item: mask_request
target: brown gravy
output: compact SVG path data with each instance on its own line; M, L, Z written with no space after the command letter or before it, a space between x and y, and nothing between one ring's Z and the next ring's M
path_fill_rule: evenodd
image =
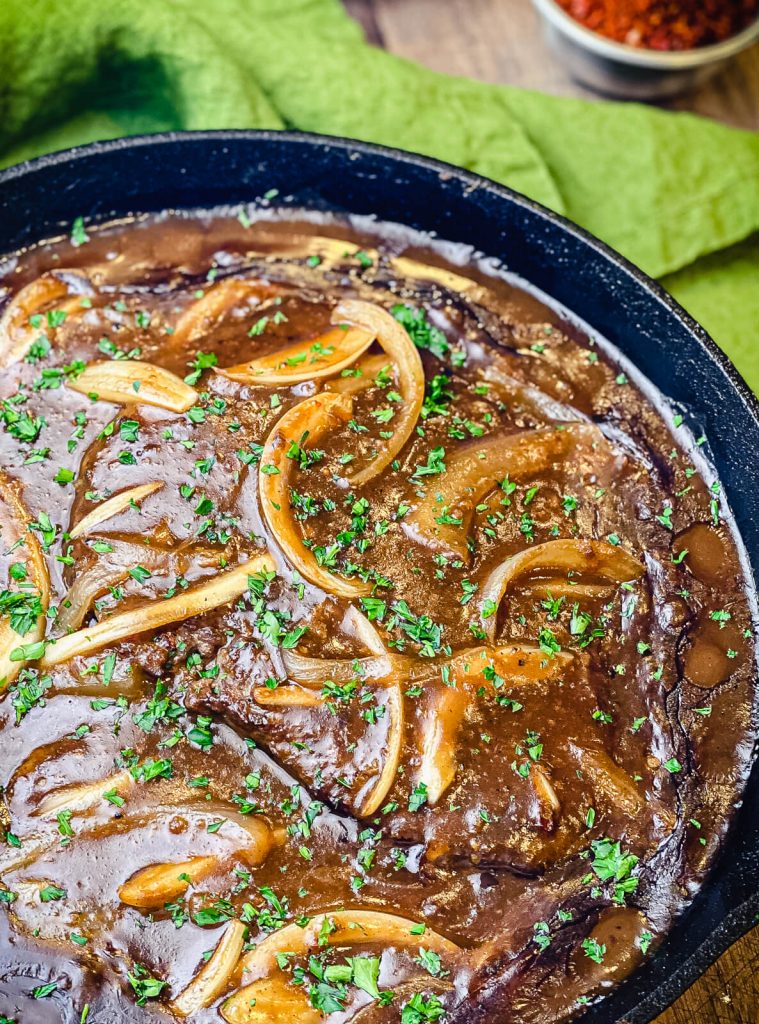
M714 860L747 775L753 746L754 646L744 572L719 486L679 418L659 411L607 351L503 275L454 265L395 230L217 216L146 219L39 246L8 260L0 289L0 719L0 1019L38 1024L182 1019L239 1022L555 1022L577 1013L649 957Z

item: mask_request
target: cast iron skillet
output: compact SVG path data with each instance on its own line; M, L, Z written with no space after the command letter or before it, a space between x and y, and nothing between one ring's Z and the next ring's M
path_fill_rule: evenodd
M77 215L100 221L135 213L251 202L273 188L280 190L275 203L287 206L374 216L461 243L496 258L570 310L616 346L680 409L697 436L704 432L756 578L759 571L759 405L734 368L697 323L656 284L591 235L522 196L485 179L434 160L353 141L286 132L225 131L162 134L93 144L25 163L0 173L0 255L68 229ZM648 1024L758 918L759 903L759 764L755 764L743 805L714 872L686 914L677 922L659 952L627 982L583 1017L583 1024Z

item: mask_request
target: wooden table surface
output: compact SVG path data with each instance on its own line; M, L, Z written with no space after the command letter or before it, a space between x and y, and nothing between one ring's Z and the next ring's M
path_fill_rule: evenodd
M536 15L529 0L345 0L349 11L361 22L370 41L397 54L419 62L438 71L527 87L556 94L595 98L594 94L574 82L543 43ZM657 1019L656 1024L759 1024L759 926L729 949L670 1009ZM706 86L667 103L672 109L693 111L741 128L759 130L759 45L746 52Z

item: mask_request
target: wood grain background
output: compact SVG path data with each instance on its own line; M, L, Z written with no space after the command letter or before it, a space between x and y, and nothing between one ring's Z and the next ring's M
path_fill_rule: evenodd
M538 20L529 0L344 0L351 14L361 23L371 42L442 72L522 86L561 95L598 98L574 82L543 42ZM759 927L729 949L655 1024L759 1024ZM743 129L759 130L759 45L746 52L704 87L669 102L668 108L695 112Z

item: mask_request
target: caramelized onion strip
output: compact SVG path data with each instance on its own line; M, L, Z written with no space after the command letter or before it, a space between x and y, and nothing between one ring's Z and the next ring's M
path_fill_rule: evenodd
M382 804L393 785L399 768L403 744L405 724L404 697L400 680L396 679L386 690L387 711L390 717L389 721L384 762L382 768L376 781L359 805L358 814L367 817L375 813Z
M351 605L344 615L341 626L347 634L363 643L370 653L377 655L384 655L386 651L385 643L376 627L355 605Z
M274 291L273 287L260 281L229 277L217 282L206 290L201 298L197 300L185 309L178 319L170 336L170 342L173 347L181 347L201 340L212 330L221 317L239 303L248 298L267 298Z
M442 954L455 954L460 951L457 945L438 933L428 928L421 934L414 934L411 929L418 923L399 915L373 910L340 910L314 916L304 928L296 924L288 925L264 939L244 957L242 966L243 976L253 979L269 975L277 966L277 955L283 952L291 952L301 955L321 946L325 936L329 946L352 946L376 943L397 948L424 948Z
M24 358L31 344L40 333L51 330L50 326L46 323L35 329L29 321L31 317L69 295L69 288L65 280L53 273L45 273L25 286L11 299L0 318L0 367L6 367ZM71 312L76 306L76 300L69 299L61 306L57 306L56 311Z
M321 688L327 680L340 684L348 683L354 680L374 680L386 677L394 669L400 669L404 664L404 660L398 656L386 654L362 658L346 659L320 659L301 655L294 651L282 651L283 659L289 678L305 686Z
M464 560L468 559L467 540L476 506L507 477L512 482L530 479L562 464L580 443L597 450L598 458L608 457L608 449L602 434L596 427L574 423L566 425L561 429L549 428L521 431L509 436L494 435L480 442L467 444L446 458L446 472L435 476L424 497L403 521L404 530L415 540L448 551ZM443 517L461 520L458 524L436 521Z
M332 376L349 367L365 352L374 339L374 334L356 327L337 326L318 338L296 343L271 354L224 369L218 369L217 373L232 380L249 385L287 386L303 382Z
M348 598L370 593L371 587L364 583L343 579L322 568L300 538L290 504L291 483L294 460L287 455L293 443L302 445L307 437L309 444L318 440L330 430L348 421L352 413L352 402L350 397L327 393L320 393L306 399L290 409L277 423L266 440L259 467L259 492L264 515L274 537L291 564L303 577L329 593Z
M394 371L394 365L389 362L385 353L367 355L360 359L353 368L358 373L352 373L337 377L328 381L325 385L326 390L352 395L357 394L374 386L378 375L383 371L387 372Z
M49 645L42 660L42 668L49 668L78 656L86 656L130 637L161 628L231 603L248 590L248 577L263 570L272 571L275 565L269 555L260 555L239 566L167 599L156 599L145 605L115 614L94 625L60 638Z
M118 897L122 903L140 909L158 909L183 894L190 885L195 885L214 871L220 862L220 858L216 856L197 856L184 861L150 865L141 869L127 879L118 889Z
M418 739L421 757L416 779L425 785L428 804L434 806L453 782L457 768L456 748L458 731L466 715L473 693L483 689L492 695L501 693L504 686L536 685L555 677L572 661L571 655L561 651L551 658L538 648L511 644L492 648L482 647L466 650L439 664L443 682L433 696L429 710L423 721Z
M510 586L523 574L529 572L562 572L598 578L618 584L639 578L646 571L640 562L622 548L605 541L562 539L547 542L527 548L507 559L492 571L485 582L480 594L480 611L483 627L489 639L493 639L496 631L497 609ZM491 613L485 617L484 609Z
M420 739L421 759L418 771L418 778L426 787L427 804L435 806L455 778L458 765L456 754L456 736L466 714L468 699L462 689L455 687L441 687L435 695L427 716L423 722Z
M131 404L155 406L176 413L184 413L197 402L197 392L176 375L160 366L136 360L126 359L98 361L91 363L75 378L68 381L68 387L82 394L117 404Z
M373 304L357 300L346 300L338 306L335 316L344 319L373 334L382 348L395 365L398 373L399 387L403 400L391 422L392 436L377 457L360 470L347 474L353 486L362 486L378 476L395 458L411 435L415 427L423 404L425 383L424 372L419 352L404 328L385 310Z
M172 1011L182 1017L190 1016L199 1010L210 1006L222 993L228 985L240 959L247 929L241 921L233 920L228 922L223 934L209 960L203 965L190 983L171 1004Z
M530 778L540 809L540 825L547 830L552 830L561 812L561 804L554 788L544 768L539 763L532 761L530 765Z
M583 774L607 802L612 807L633 818L640 813L644 805L644 796L637 788L631 777L607 754L603 750L582 748L572 743L570 749L580 765Z
M296 986L290 983L287 975L281 974L261 978L239 990L223 1003L220 1009L222 1018L229 1024L323 1024L325 1017L310 1004L307 993L302 986Z
M138 503L164 486L163 481L155 481L150 483L142 484L118 493L99 504L74 525L69 532L71 538L73 539L86 534L103 522L117 515L132 505Z
M27 645L39 643L44 637L51 590L47 564L40 544L36 537L28 528L31 518L20 498L18 485L0 472L0 546L4 552L13 551L14 562L23 564L26 575L14 588L9 588L39 601L38 612L28 632L21 635L12 627L10 617L3 614L0 620L0 693L15 679L29 661L18 655Z
M125 770L114 774L98 781L64 786L57 789L46 795L33 811L34 816L52 817L64 808L75 813L84 813L98 804L104 797L104 793L115 789L120 796L127 797L135 784L130 772Z
M255 686L252 693L253 697L258 706L276 708L304 708L321 706L324 702L323 696L314 690L302 689L296 686L285 686L272 689L265 686Z

